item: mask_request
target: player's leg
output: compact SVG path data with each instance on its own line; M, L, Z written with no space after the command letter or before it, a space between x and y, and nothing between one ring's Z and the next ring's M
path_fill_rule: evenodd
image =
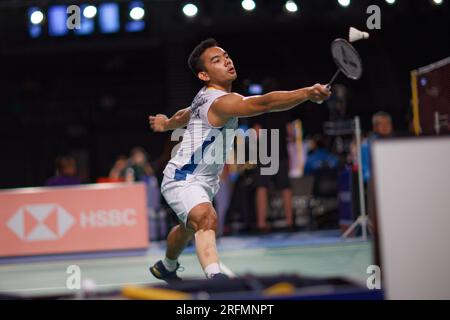
M179 194L185 192L186 183L164 178L161 189L164 197L169 205L177 215L178 219L180 220L180 224L172 228L167 238L166 256L157 262L150 268L150 272L157 278L169 282L175 280L180 280L176 273L179 266L178 258L188 243L193 238L194 232L185 227L187 214L184 205L179 196Z
M194 232L186 228L182 223L172 228L168 235L167 239L166 258L170 260L177 261L182 252L189 242L194 236Z
M178 258L191 239L193 238L194 234L192 230L187 229L183 223L180 224L172 228L167 238L167 243L166 254L163 260L159 260L155 265L150 268L151 273L157 278L169 282L172 280L180 280L176 273L176 272L180 265L179 266Z
M190 211L188 217L188 223L195 231L195 243L197 255L200 263L207 277L212 279L216 274L221 274L219 258L216 245L217 217L216 211L210 202L204 202L206 203L201 203L193 207Z

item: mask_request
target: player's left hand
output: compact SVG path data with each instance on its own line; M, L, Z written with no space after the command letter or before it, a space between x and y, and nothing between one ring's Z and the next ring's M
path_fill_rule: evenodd
M149 122L151 129L155 132L164 132L168 129L166 129L166 124L168 120L168 118L166 115L162 114L158 114L155 116L149 116Z

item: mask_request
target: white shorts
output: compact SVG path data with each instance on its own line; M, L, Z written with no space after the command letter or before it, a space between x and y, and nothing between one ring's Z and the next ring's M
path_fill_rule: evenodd
M190 227L187 224L188 215L192 208L199 204L208 202L212 203L213 199L219 188L218 180L204 179L198 177L192 176L185 180L180 181L164 176L161 186L161 193L177 216L179 221L183 223L186 227Z

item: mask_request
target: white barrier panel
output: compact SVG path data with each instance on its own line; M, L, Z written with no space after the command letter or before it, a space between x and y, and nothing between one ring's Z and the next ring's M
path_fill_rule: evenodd
M373 156L375 187L381 267L381 278L387 299L450 299L450 137L445 138L426 138L398 139L375 142L372 150Z

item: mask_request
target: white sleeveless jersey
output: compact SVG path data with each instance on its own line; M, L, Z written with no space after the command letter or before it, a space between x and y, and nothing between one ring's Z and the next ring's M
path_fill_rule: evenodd
M203 87L196 95L190 107L191 117L183 136L183 140L176 154L168 163L164 171L164 175L175 180L188 180L193 177L217 181L219 176L223 169L224 164L233 146L235 130L238 126L238 118L230 118L223 127L213 127L209 122L207 117L208 111L214 101L221 96L228 94L227 92L220 90Z

